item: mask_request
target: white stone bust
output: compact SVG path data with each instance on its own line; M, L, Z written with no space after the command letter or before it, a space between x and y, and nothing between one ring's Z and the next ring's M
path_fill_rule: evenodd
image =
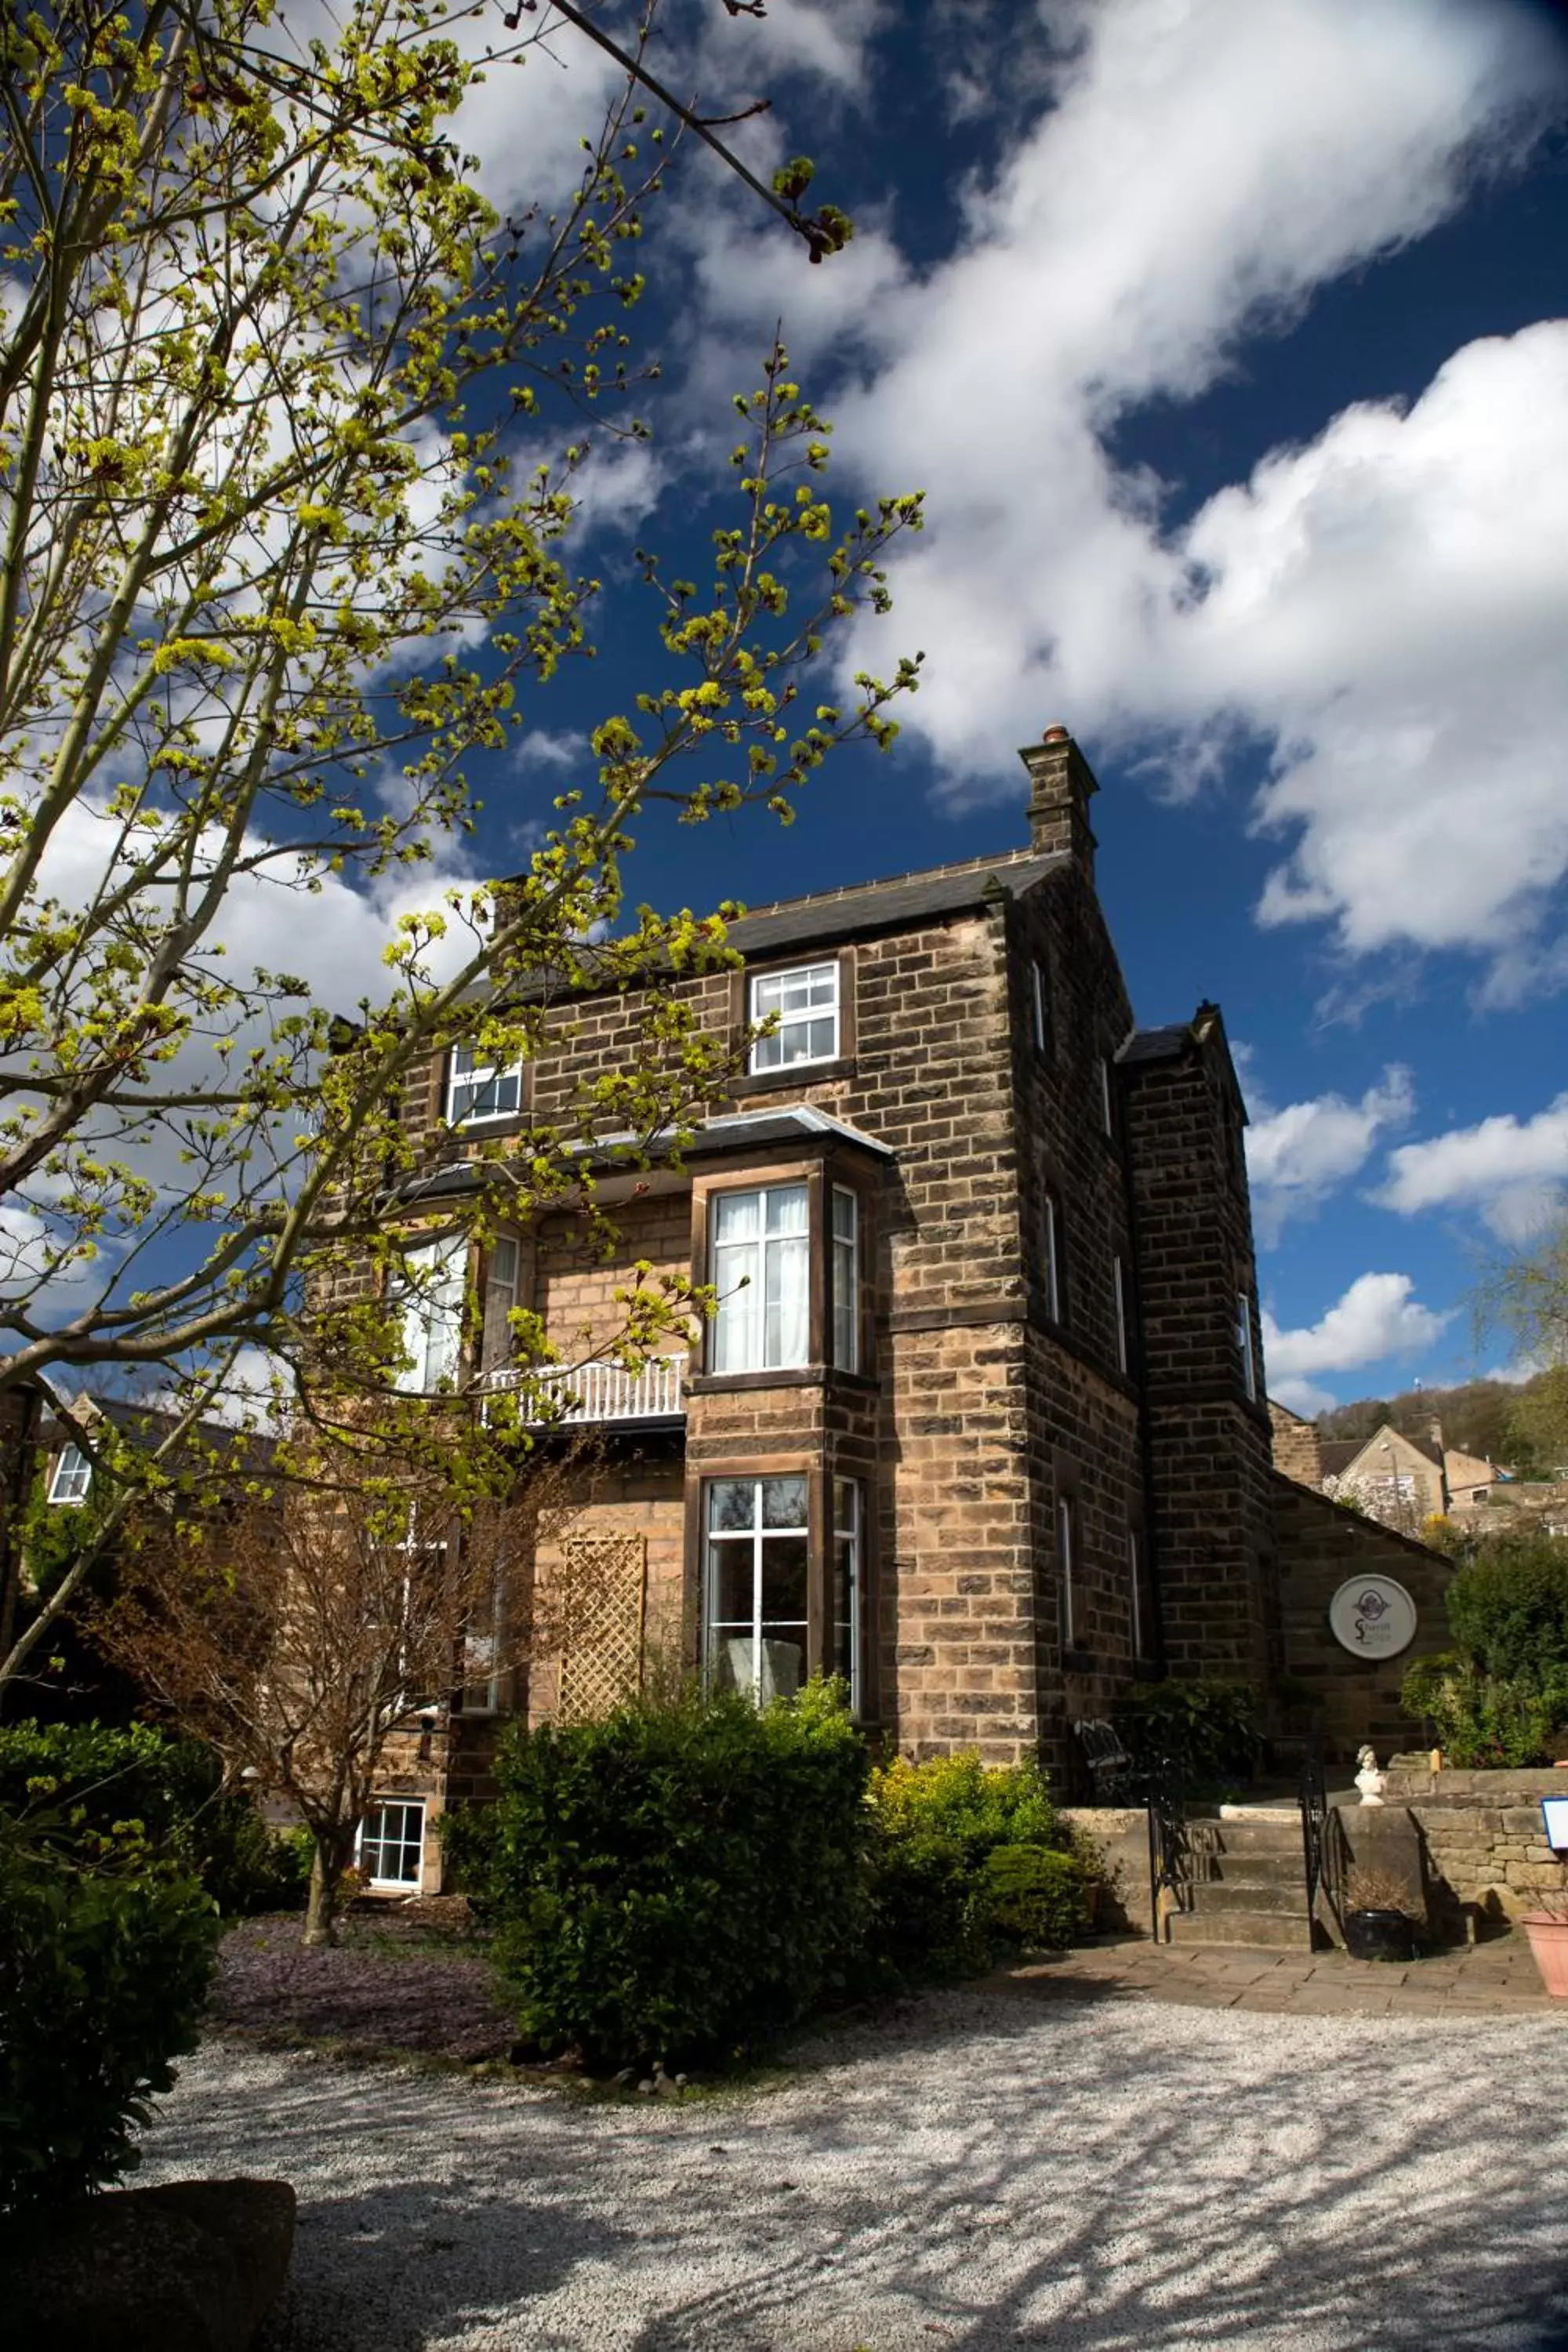
M1364 1806L1379 1806L1384 1805L1387 1774L1379 1769L1375 1752L1370 1745L1363 1745L1358 1751L1357 1759L1358 1769L1354 1783L1360 1793L1360 1803Z

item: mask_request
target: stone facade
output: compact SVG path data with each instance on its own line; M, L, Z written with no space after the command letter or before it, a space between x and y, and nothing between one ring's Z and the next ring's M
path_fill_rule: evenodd
M999 856L755 910L731 927L744 969L669 980L708 1032L741 1046L757 981L815 971L837 1018L799 1058L741 1077L675 1164L600 1169L599 1197L619 1227L610 1257L595 1255L582 1216L561 1205L515 1232L520 1304L537 1309L566 1360L581 1364L611 1339L616 1288L636 1263L722 1282L712 1250L725 1201L738 1194L805 1202L796 1343L782 1368L721 1366L713 1327L692 1331L654 1413L630 1395L601 1416L602 1459L566 1544L621 1573L638 1545L643 1672L733 1669L738 1635L712 1603L724 1554L707 1522L717 1482L780 1482L799 1510L805 1599L787 1642L755 1636L752 1655L789 1652L789 1674L854 1665L861 1718L916 1756L972 1748L994 1763L1037 1753L1070 1773L1073 1721L1103 1713L1138 1675L1219 1674L1266 1686L1285 1658L1276 1503L1243 1145L1244 1108L1216 1007L1161 1029L1138 1029L1094 887L1093 776L1063 729L1027 750L1029 841ZM521 1110L474 1135L447 1127L445 1072L427 1068L410 1085L404 1118L428 1174L421 1213L438 1233L441 1193L462 1192L467 1154L524 1141L533 1120L569 1125L579 1089L638 1050L640 1002L632 992L579 999L552 1012L552 1047L524 1072ZM502 1696L537 1718L555 1712L574 1672L569 1643ZM482 1794L491 1725L461 1723L447 1765L452 1793ZM470 1333L463 1384L496 1376L492 1341ZM832 1237L841 1216L854 1234L853 1276ZM840 1580L852 1556L858 1580L851 1612ZM536 1565L541 1595L553 1573L546 1545ZM482 1299L489 1266L469 1268Z
M1401 1710L1398 1695L1405 1675L1416 1658L1443 1652L1451 1646L1443 1601L1453 1563L1427 1548L1276 1473L1272 1481L1272 1506L1279 1555L1279 1584L1285 1662L1290 1675L1309 1690L1323 1722L1328 1751L1347 1760L1365 1740L1383 1753L1411 1744L1415 1728ZM1405 1653L1377 1661L1352 1657L1335 1639L1329 1626L1329 1606L1336 1590L1359 1573L1390 1577L1408 1591L1418 1614L1416 1638Z
M1541 1769L1399 1771L1389 1774L1386 1805L1406 1808L1424 1845L1429 1876L1460 1903L1479 1905L1484 1911L1514 1918L1537 1906L1544 1895L1568 1892L1562 1861L1545 1843L1541 1798L1568 1794L1568 1772Z

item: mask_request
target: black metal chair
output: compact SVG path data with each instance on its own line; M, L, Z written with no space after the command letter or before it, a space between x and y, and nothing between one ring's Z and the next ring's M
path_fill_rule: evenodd
M1110 1805L1141 1801L1137 1764L1113 1725L1105 1718L1088 1718L1074 1722L1071 1727L1094 1790L1095 1802Z

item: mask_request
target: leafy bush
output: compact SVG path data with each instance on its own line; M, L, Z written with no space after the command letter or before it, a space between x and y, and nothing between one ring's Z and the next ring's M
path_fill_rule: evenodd
M302 1875L298 1842L269 1832L247 1792L224 1789L221 1763L214 1751L200 1740L171 1740L149 1726L43 1725L26 1721L0 1728L0 1813L19 1816L45 1806L74 1819L82 1829L106 1833L121 1822L135 1822L150 1852L199 1879L226 1916L302 1904L309 1856Z
M1415 1662L1405 1677L1401 1697L1405 1713L1429 1723L1454 1763L1461 1767L1521 1767L1556 1760L1568 1726L1568 1543L1538 1535L1499 1540L1454 1574L1445 1601L1456 1646L1453 1653Z
M466 1804L444 1812L436 1823L444 1853L443 1885L449 1891L468 1896L476 1913L483 1917L493 1909L499 1892L494 1883L499 1856L500 1816L496 1807L486 1804Z
M793 2025L846 1976L863 1928L867 1756L835 1685L817 1685L761 1711L739 1695L690 1693L671 1703L628 1705L600 1723L511 1732L502 1745L493 1856L484 1867L485 1894L497 1921L496 1963L524 2036L550 2051L576 2047L594 2063L622 2063L735 2052Z
M10 1822L0 1824L0 2211L52 2204L111 2180L138 2161L131 2131L148 2118L148 2095L172 2087L171 2059L194 2046L221 1927L214 1906L198 1884L148 1858L137 1841L99 1841L89 1867L71 1861L67 1844L26 1842Z
M1525 1688L1542 1689L1552 1680L1568 1676L1568 1542L1542 1536L1499 1540L1453 1576L1445 1600L1457 1652L1484 1675L1520 1683Z
M872 1861L873 1916L866 1958L867 1973L874 1986L978 1973L1013 1945L1068 1943L1088 1927L1087 1874L1071 1853L1072 1834L1057 1814L1044 1775L1034 1763L989 1769L972 1753L913 1763L899 1759L879 1769L870 1785L876 1835Z
M1222 1681L1171 1679L1135 1686L1114 1705L1113 1720L1130 1751L1141 1760L1170 1760L1188 1784L1252 1779L1259 1745L1256 1696L1248 1686Z
M1552 1761L1562 1752L1568 1725L1568 1671L1546 1678L1490 1676L1457 1653L1418 1660L1406 1673L1401 1690L1401 1706L1407 1715L1428 1723L1453 1766L1470 1769L1516 1769Z

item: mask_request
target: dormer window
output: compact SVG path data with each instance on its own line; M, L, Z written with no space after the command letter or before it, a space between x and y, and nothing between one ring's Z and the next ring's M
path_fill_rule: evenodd
M48 1504L78 1506L85 1502L90 1486L92 1465L84 1452L74 1443L66 1446L58 1459L47 1495Z
M773 1034L756 1038L752 1045L749 1066L752 1075L762 1075L803 1065L835 1061L840 1055L840 999L839 963L836 960L752 976L749 989L750 1022L753 1025L777 1016Z
M522 1066L520 1063L503 1070L479 1058L473 1048L459 1046L453 1049L448 1068L447 1108L447 1125L461 1128L517 1117L521 1110Z

